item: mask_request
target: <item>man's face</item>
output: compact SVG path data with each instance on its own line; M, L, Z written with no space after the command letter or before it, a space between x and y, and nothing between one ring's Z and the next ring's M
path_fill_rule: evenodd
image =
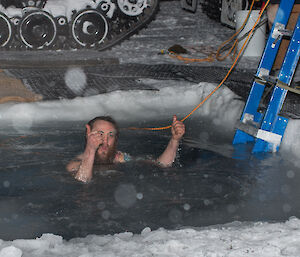
M101 120L94 122L91 132L96 132L103 141L103 142L99 147L97 150L95 157L95 163L112 163L114 159L116 152L116 146L117 140L116 136L117 132L116 129L112 123L105 121Z

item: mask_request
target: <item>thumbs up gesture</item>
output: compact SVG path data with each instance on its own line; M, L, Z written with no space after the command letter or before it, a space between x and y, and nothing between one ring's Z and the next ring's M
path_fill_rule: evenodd
M182 138L185 132L185 125L179 120L177 120L177 116L175 114L173 117L172 128L171 126L172 139L178 141Z

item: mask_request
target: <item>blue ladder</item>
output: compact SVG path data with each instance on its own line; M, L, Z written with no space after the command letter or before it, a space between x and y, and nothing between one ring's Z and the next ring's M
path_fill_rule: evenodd
M288 119L278 115L281 109L283 104L292 79L298 62L300 50L300 19L299 17L296 25L284 60L278 76L274 81L269 75L278 51L282 36L290 33L285 30L292 8L294 4L294 0L281 0L268 40L257 71L255 80L254 81L240 121L237 125L237 130L232 144L244 144L248 142L254 142L253 153L260 152L274 152L278 150L288 122ZM272 81L276 83L266 111L264 113L258 110L261 99L263 95L266 83Z

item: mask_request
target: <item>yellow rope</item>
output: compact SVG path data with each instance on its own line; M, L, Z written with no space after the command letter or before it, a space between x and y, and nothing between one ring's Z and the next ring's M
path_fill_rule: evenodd
M215 59L215 54L213 53L211 53L208 57L204 58L196 58L184 57L175 53L176 52L170 51L169 54L170 57L176 59L181 60L179 61L183 61L187 63L196 62L213 62Z
M236 64L240 56L249 40L249 39L258 23L264 11L268 5L270 1L271 0L267 0L266 4L265 4L260 13L254 25L251 30L242 46L241 50L238 53L231 67L226 75L216 88L207 96L206 96L204 100L203 100L187 115L182 119L181 120L182 122L186 120L189 117L198 109L221 87L228 77L232 71ZM154 128L143 128L131 127L128 129L135 130L148 130L155 131L168 129L172 127L172 125L167 126ZM252 4L253 4L255 0L253 0Z
M235 56L237 48L238 39L236 37L239 35L239 34L244 28L248 20L250 15L253 8L253 6L255 2L255 0L252 1L252 2L249 10L245 20L244 21L242 25L229 39L222 43L218 49L216 54L216 58L218 61L222 61L226 59L230 54L232 51L233 49L234 51L234 55L232 56ZM231 42L234 38L236 38L235 40L232 46L229 50L225 56L221 56L221 52L222 48L226 46L227 43Z
M187 63L196 62L212 62L215 60L222 61L226 59L232 52L233 50L233 60L236 54L238 39L236 38L239 34L244 28L248 20L254 5L254 3L258 0L253 0L250 6L247 16L242 25L232 36L221 44L216 52L212 52L205 58L198 58L184 57L172 51L169 52L169 56L172 58L177 59L181 61L183 61ZM234 38L235 40L232 46L226 54L227 55L221 56L221 52L222 52L224 47L232 41Z

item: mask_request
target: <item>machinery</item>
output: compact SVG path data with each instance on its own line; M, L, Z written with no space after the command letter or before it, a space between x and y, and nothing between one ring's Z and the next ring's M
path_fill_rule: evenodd
M203 13L204 13L210 18L219 21L223 24L231 28L235 28L235 15L237 11L242 10L247 10L253 0L199 0L199 4L201 5ZM195 12L198 4L198 0L181 0L182 8L190 11ZM262 1L258 0L255 4L257 8L260 6Z
M136 33L153 19L158 9L158 0L55 0L0 0L0 49L12 49L16 50L31 49L35 50L48 49L71 49L90 48L100 50L107 49Z

